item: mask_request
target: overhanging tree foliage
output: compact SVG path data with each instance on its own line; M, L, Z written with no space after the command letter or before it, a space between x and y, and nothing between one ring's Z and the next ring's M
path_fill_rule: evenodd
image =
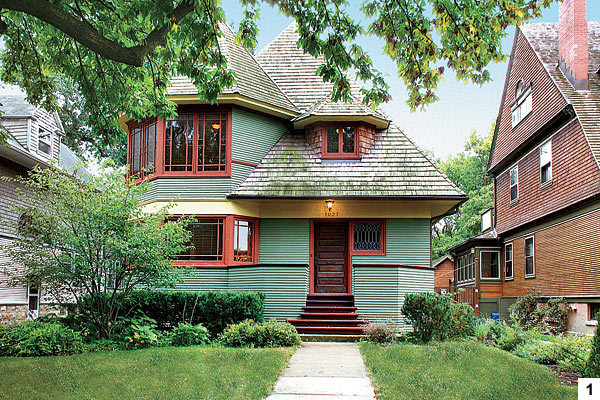
M136 119L152 116L173 117L175 105L165 98L168 78L175 75L187 75L198 88L201 99L214 103L218 95L235 81L218 46L218 24L226 19L218 0L0 0L0 31L7 47L2 55L0 77L7 82L25 88L30 102L52 109L57 105L53 76L63 75L77 83L85 101L84 110L90 114L90 125L94 127L94 135L110 146L124 143L123 134L114 123L118 113L123 112ZM373 67L371 59L356 42L360 35L370 35L384 39L384 51L395 63L409 93L408 104L413 108L431 103L437 99L435 92L446 67L454 70L459 78L482 84L491 78L486 65L503 60L501 42L508 26L522 23L539 15L553 0L365 0L361 9L368 24L351 17L348 2L343 0L268 0L267 2L298 21L301 39L299 44L307 53L324 56L325 61L318 71L325 81L333 82L333 99L349 99L350 89L348 77L352 74L365 83L364 103L375 104L389 100L388 87L380 73ZM239 41L251 49L255 46L259 13L257 0L239 0L245 11L239 30Z
M86 181L78 180L54 168L44 169L35 168L27 178L15 178L25 187L20 200L13 210L22 216L15 230L19 237L10 247L2 248L12 260L10 266L19 265L17 269L7 270L14 285L42 286L42 293L49 301L60 305L85 304L83 317L97 329L100 335L110 337L118 317L131 310L120 310L119 297L127 298L133 289L148 286L166 287L176 282L183 272L172 267L172 258L186 249L190 234L185 227L187 220L167 221L168 206L152 212L144 212L141 206L141 196L147 189L147 184L134 185L126 181L122 171L106 171Z
M465 143L465 151L454 156L444 161L436 161L441 170L469 196L469 200L460 206L456 214L446 217L432 227L433 244L433 257L437 258L443 255L448 249L457 244L480 232L480 214L494 205L494 189L491 177L486 175L487 167L493 135L493 130L485 137L480 137L473 131Z

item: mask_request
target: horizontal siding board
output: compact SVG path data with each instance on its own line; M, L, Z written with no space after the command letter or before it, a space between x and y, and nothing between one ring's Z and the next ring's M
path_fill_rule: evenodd
M148 190L142 201L147 201L155 199L201 199L205 198L224 199L231 188L231 178L160 178L149 183Z
M10 305L27 304L27 292L26 287L20 286L15 287L9 284L11 277L19 271L18 267L11 263L11 260L3 249L12 244L13 240L10 239L0 238L0 305ZM2 272L5 268L10 274L6 274Z
M234 108L232 111L232 159L242 161L254 163L259 163L267 153L283 135L287 130L286 126L280 121L261 115Z
M352 264L398 264L422 266L430 266L430 223L429 219L420 219L398 218L398 219L386 219L386 256L353 256Z
M185 291L199 291L222 290L228 290L228 273L227 269L190 269L182 281L176 284L174 290Z
M259 263L289 263L310 264L310 223L309 219L261 219L259 225Z

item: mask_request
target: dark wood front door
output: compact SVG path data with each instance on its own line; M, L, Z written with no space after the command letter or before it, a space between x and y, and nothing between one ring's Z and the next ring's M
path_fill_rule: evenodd
M348 224L345 222L320 222L315 224L314 230L315 238L315 258L314 262L315 280L315 293L348 293L347 289L348 239Z

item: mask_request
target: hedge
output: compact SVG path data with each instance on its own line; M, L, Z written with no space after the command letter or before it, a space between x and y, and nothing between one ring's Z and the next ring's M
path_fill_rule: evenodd
M175 327L183 321L193 325L202 324L215 336L225 329L227 325L236 323L249 319L259 322L263 322L264 303L265 293L257 292L229 291L211 291L205 292L150 290L138 290L130 293L125 299L121 299L120 313L124 315L130 315L138 311L155 320L159 329L167 329ZM85 303L78 306L86 308Z

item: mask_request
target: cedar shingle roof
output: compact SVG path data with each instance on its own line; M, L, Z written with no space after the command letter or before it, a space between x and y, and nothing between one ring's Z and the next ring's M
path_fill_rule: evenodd
M559 40L558 23L541 23L527 24L519 28L523 33L566 100L572 105L581 124L596 162L600 164L600 76L597 72L600 65L600 22L588 22L589 48L589 91L576 91L565 77L558 67L558 44Z
M371 116L389 121L389 118L379 109L374 109L362 103L359 99L352 95L352 103L342 102L334 102L331 97L332 93L330 93L318 101L302 114L296 117L293 121L299 121L310 116Z
M331 96L333 85L325 82L316 72L318 67L324 63L324 56L314 57L309 54L304 53L303 49L298 47L297 23L293 22L286 28L257 55L257 60L265 70L296 105L300 110L305 111L319 101L327 96ZM360 94L360 87L355 81L351 80L352 92L357 98L362 98Z
M315 151L310 148L302 134L286 134L271 150L254 170L238 188L232 192L231 197L299 197L307 198L344 197L453 197L466 198L463 192L438 170L405 135L397 126L391 124L388 129L377 131L374 144L360 160L335 161L331 160L321 160Z
M238 94L276 106L289 110L297 112L298 110L286 95L263 69L251 53L241 45L235 43L235 34L228 25L223 23L220 28L224 36L219 38L219 47L223 54L227 60L227 67L236 74L236 81L233 87L227 88L222 94ZM198 90L189 78L184 76L172 77L168 89L168 95L194 95L198 94Z

